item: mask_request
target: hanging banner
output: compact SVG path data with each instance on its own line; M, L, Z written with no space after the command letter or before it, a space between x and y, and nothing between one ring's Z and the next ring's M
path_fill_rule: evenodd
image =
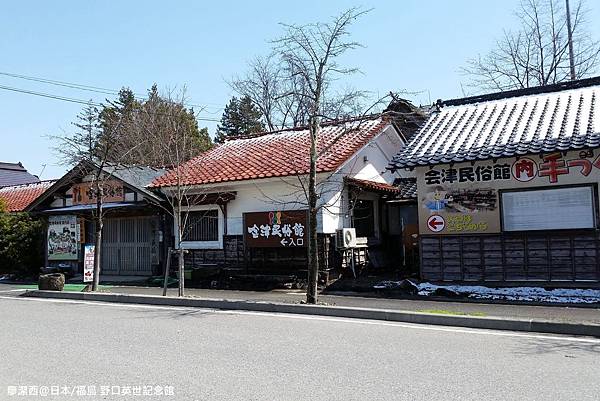
M253 212L243 214L244 224L244 239L246 247L306 247L308 242L307 239L307 222L308 210L294 210L289 211Z
M95 245L86 244L84 251L84 263L83 282L92 282L93 280L94 263L95 249Z
M77 239L79 235L79 231L76 216L63 215L65 216L50 216L48 222L48 260L77 260L79 247Z

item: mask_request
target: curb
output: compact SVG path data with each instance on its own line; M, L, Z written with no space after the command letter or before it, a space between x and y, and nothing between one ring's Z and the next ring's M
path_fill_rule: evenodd
M545 320L527 319L508 319L491 317L440 315L418 312L333 306L275 303L251 301L169 297L112 293L64 292L32 290L21 294L25 297L62 299L132 304L138 304L168 306L177 306L216 309L311 315L320 316L376 320L433 325L451 326L481 329L503 330L585 336L600 337L600 325L553 322Z

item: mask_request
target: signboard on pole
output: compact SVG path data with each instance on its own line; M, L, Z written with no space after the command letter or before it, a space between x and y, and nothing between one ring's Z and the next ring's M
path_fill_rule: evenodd
M78 260L78 240L79 232L76 215L65 215L63 216L50 216L48 220L48 260Z
M86 244L84 251L84 263L83 282L92 282L93 280L94 263L95 249L95 245Z
M307 210L294 210L290 211L282 211L256 212L244 213L244 240L247 247L265 248L270 247L276 248L287 247L306 247L308 242L307 237L307 220L308 214Z

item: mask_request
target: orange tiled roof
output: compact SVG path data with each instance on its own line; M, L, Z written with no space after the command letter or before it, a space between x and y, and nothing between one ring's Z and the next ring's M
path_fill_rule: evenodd
M307 174L309 170L309 153L310 139L308 129L291 129L230 140L204 153L181 166L183 185L194 185ZM319 158L317 165L317 172L327 172L334 171L390 124L380 116L378 118L340 123L324 126L320 131L318 145ZM177 176L176 171L172 170L152 181L151 187L175 186Z
M397 193L401 193L401 188L387 183L378 182L347 177L346 182L355 186L358 187L377 192Z
M57 181L51 180L49 181L43 181L34 183L2 187L0 189L0 196L6 203L8 213L9 212L18 212L22 211L47 190L52 185Z

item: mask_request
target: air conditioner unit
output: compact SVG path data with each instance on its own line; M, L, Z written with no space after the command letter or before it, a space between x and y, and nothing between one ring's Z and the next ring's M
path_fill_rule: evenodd
M356 232L355 228L344 228L336 230L336 249L352 248L356 246Z

